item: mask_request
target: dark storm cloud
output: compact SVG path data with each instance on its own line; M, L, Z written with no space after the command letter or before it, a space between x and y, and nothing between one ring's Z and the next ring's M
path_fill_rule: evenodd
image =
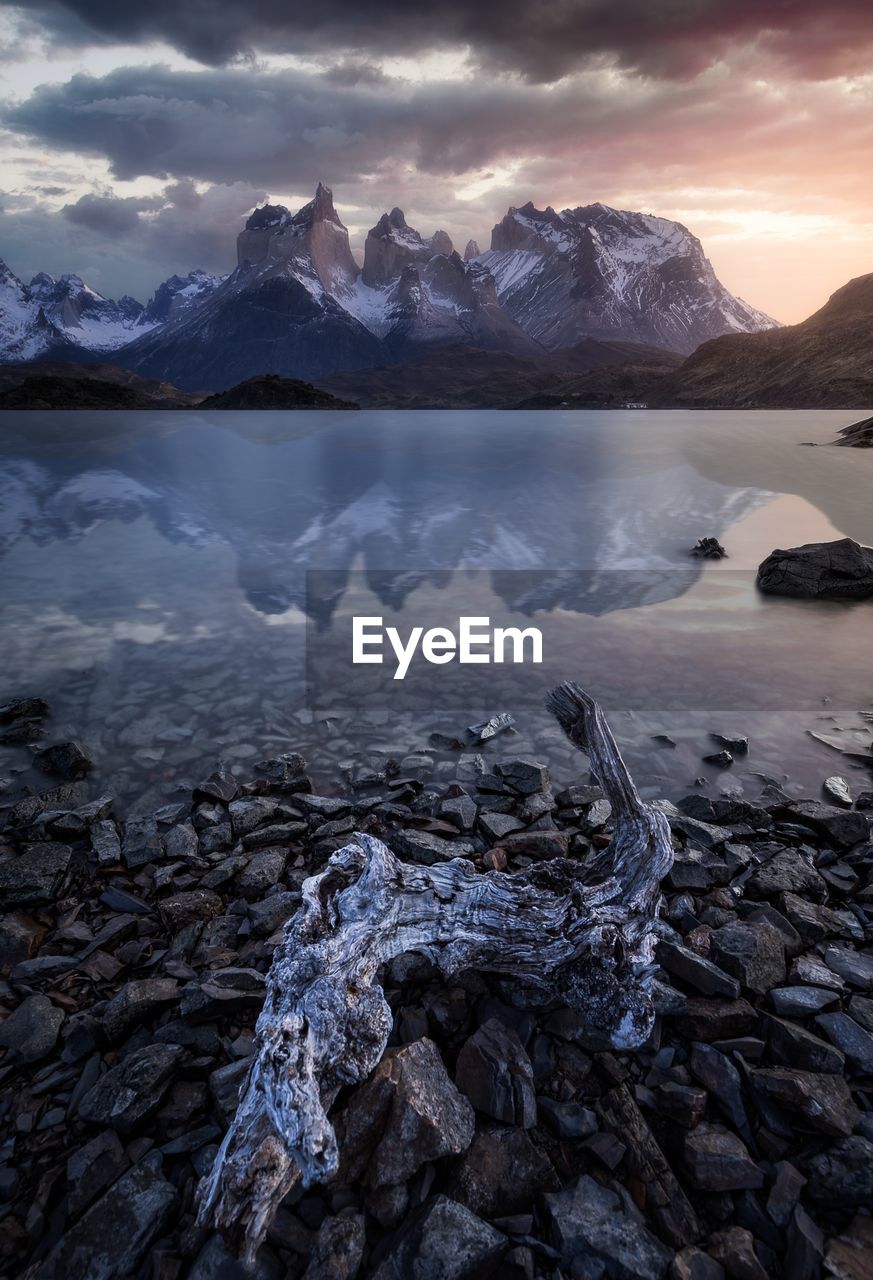
M74 203L64 205L60 212L71 222L102 234L123 235L133 230L139 222L141 213L161 207L165 202L158 197L149 198L131 197L120 198L113 195L101 195L89 193L81 197Z
M303 71L260 72L252 67L210 71L175 71L160 67L123 67L99 78L79 74L66 83L39 86L27 100L4 108L1 121L10 129L52 147L106 157L116 178L185 176L213 182L235 179L276 187L308 187L322 177L336 183L356 181L398 156L431 173L460 174L492 164L502 155L541 150L546 137L552 152L579 139L580 131L596 131L602 142L633 121L641 105L634 93L615 93L595 79L566 81L552 89L521 85L506 77L410 86L407 82L337 84L331 77ZM648 106L680 111L695 91L676 87L646 90Z
M828 73L836 60L861 67L873 36L873 7L868 0L772 0L474 0L442 0L438 5L395 0L235 0L29 0L27 14L41 17L49 33L61 40L135 42L164 41L197 60L214 66L255 51L319 54L356 50L372 55L417 53L425 49L469 46L478 60L518 71L535 80L552 81L598 57L614 58L622 66L680 78L693 74L720 57L729 47L765 39L771 48L806 74Z

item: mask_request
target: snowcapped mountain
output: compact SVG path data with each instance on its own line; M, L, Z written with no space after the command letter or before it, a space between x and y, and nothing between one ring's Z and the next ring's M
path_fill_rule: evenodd
M705 340L731 332L752 332L775 327L777 323L732 294L720 283L698 240L682 224L650 215L617 210L598 203L557 212L552 207L540 210L531 203L511 210L493 229L491 249L475 259L493 274L501 307L531 336L551 350L569 346L583 336L637 341L688 354Z
M36 275L28 286L0 264L0 360L91 359L90 353L112 352L115 364L193 391L215 391L264 373L321 380L344 370L366 370L416 359L439 348L457 345L536 358L592 340L632 342L688 354L705 340L731 332L748 333L774 327L775 322L732 295L719 282L697 239L679 223L596 204L558 212L529 204L511 210L493 229L491 249L483 254L471 239L462 258L443 229L426 238L408 224L399 207L382 215L367 235L362 269L351 253L348 232L335 210L331 191L319 182L313 199L295 213L280 204L255 208L237 239L237 267L226 278L198 270L163 281L145 307L128 296L115 301L93 291L76 275Z
M508 350L534 350L537 346L504 312L497 299L494 279L480 262L463 262L444 231L425 239L407 224L399 208L383 216L367 236L363 271L352 256L347 230L336 212L330 190L319 183L314 198L293 215L284 205L264 205L253 212L237 240L237 270L215 287L205 290L181 313L133 343L118 357L137 373L166 380L186 388L224 388L253 375L268 372L298 378L324 378L342 369L378 367L435 345L461 342Z

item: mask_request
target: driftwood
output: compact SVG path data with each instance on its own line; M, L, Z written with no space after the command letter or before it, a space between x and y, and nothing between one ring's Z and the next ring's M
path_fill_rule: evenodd
M337 1140L327 1113L341 1088L363 1080L380 1061L393 1021L379 982L381 966L403 952L422 953L446 975L472 968L512 975L582 1013L592 1038L616 1049L634 1048L647 1040L654 1017L648 990L653 970L652 924L660 901L660 882L673 860L666 817L641 801L599 706L575 684L563 684L549 694L547 704L573 743L589 756L591 768L613 809L614 836L606 850L584 864L564 859L538 864L521 874L480 873L463 857L430 867L401 863L381 841L363 833L332 856L322 871L304 882L302 906L288 923L268 976L266 1000L256 1027L256 1049L235 1116L199 1193L199 1225L217 1227L250 1265L282 1200L299 1181L305 1186L332 1178L338 1167Z

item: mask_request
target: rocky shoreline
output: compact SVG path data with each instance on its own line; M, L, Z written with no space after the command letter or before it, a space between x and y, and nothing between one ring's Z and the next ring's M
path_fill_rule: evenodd
M832 787L832 803L791 798L770 783L757 801L691 795L676 805L663 801L676 849L658 929L657 1026L649 1045L634 1053L603 1052L587 1041L582 1017L557 1005L541 1007L514 983L471 971L449 984L422 958L407 954L391 964L384 985L395 1016L389 1051L366 1083L340 1095L334 1109L343 1163L334 1183L290 1196L273 1224L254 1273L263 1280L451 1279L489 1275L516 1280L720 1280L873 1276L873 789L851 797ZM219 769L180 800L148 816L114 817L112 797L94 795L75 754L44 762L70 779L0 808L0 998L7 1016L0 1029L2 1273L31 1279L243 1280L245 1273L217 1237L194 1231L194 1196L236 1105L269 964L284 923L300 903L302 883L360 830L380 836L404 861L428 864L461 855L485 872L557 857L585 858L610 841L610 807L591 783L553 791L545 761L525 757L489 759L488 742L456 745L453 781L424 753L359 776L338 795L315 794L302 757L289 753L259 764L248 781ZM3 709L7 732L38 718L45 705L34 699Z

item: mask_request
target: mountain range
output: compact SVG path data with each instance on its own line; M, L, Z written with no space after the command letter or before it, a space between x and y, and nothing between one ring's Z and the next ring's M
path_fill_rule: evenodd
M362 267L356 261L329 189L319 183L314 198L295 213L278 204L256 208L237 237L237 266L224 278L197 270L165 280L145 306L128 296L115 301L92 291L78 276L36 276L27 286L0 263L0 360L10 362L41 360L91 362L112 353L112 363L145 377L192 391L217 391L263 373L324 381L347 371L377 370L433 358L440 350L502 353L554 372L557 356L562 378L607 364L648 363L653 350L686 356L708 340L724 334L755 335L777 323L728 292L718 280L697 239L678 222L595 204L557 212L528 204L513 209L494 227L490 249L482 254L472 241L461 256L444 230L423 238L397 207L381 217L367 235ZM587 343L591 363L579 364Z

